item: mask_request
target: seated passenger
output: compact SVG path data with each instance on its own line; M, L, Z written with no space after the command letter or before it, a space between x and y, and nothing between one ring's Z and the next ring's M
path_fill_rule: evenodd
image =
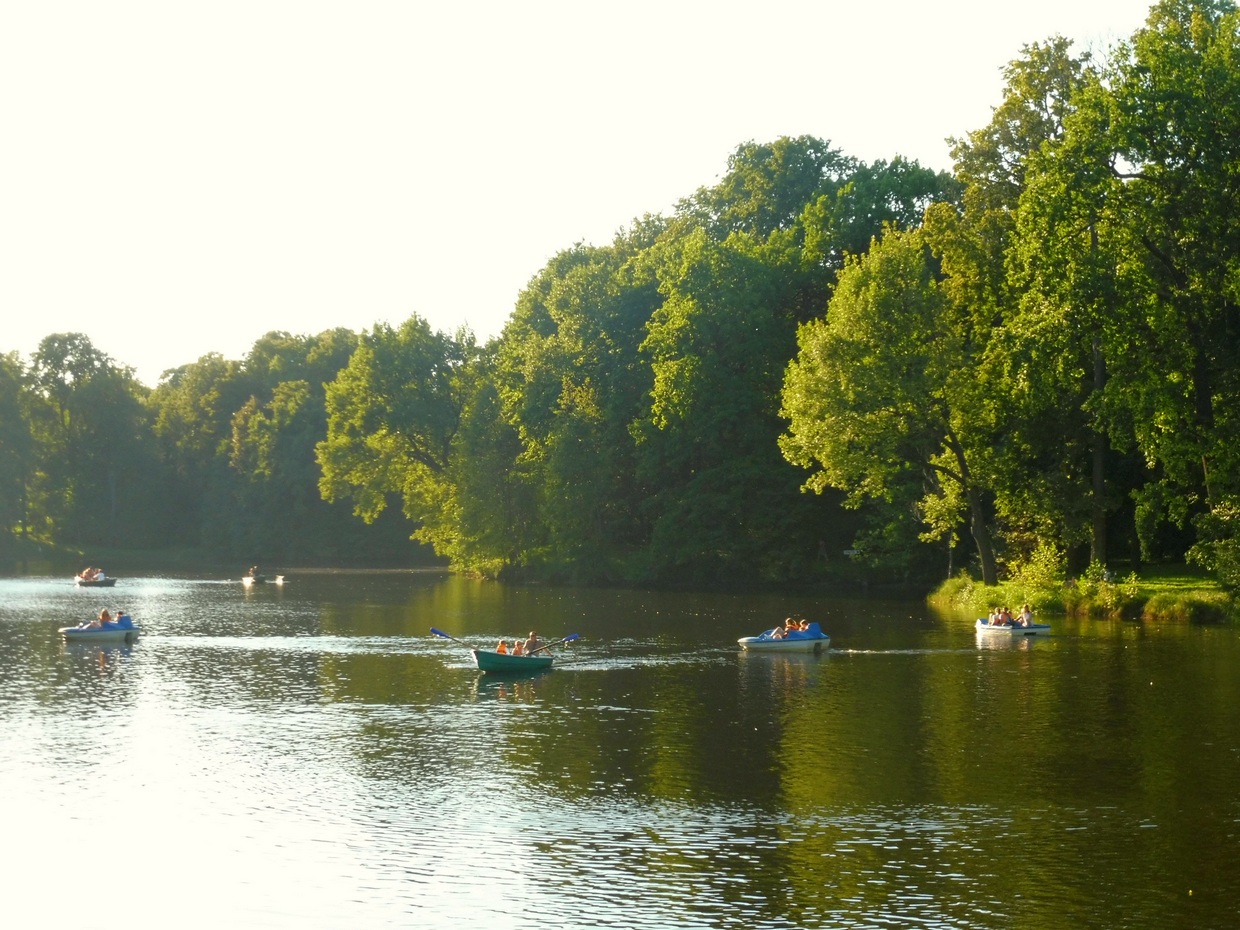
M520 640L515 640L512 649L511 654L516 656L525 655L524 643Z
M86 629L101 629L107 623L111 623L111 616L105 607L104 609L101 609L97 617L84 627Z
M506 640L501 639L495 651L500 654L508 654L509 650L507 645Z
M1033 613L1029 602L1022 605L1020 620L1021 625L1027 627L1031 625L1033 621Z

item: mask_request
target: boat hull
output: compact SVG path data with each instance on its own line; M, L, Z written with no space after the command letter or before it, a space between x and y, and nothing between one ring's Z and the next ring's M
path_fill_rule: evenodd
M747 651L796 652L820 652L829 648L830 637L825 634L819 637L800 639L773 639L760 637L743 637L738 640L738 644Z
M979 618L974 626L979 633L1000 636L1017 636L1046 635L1050 633L1050 624L1032 624L1025 626L1019 624L1013 625L992 625Z
M139 629L136 625L128 628L105 628L89 629L77 627L71 627L61 628L59 631L66 640L80 642L120 642L129 641L136 638L139 633Z
M471 650L479 670L490 673L513 674L531 673L550 669L553 664L553 657L549 655L519 656L482 650Z
M795 652L807 652L818 653L828 649L830 642L830 636L823 632L818 622L810 622L804 630L790 630L785 637L773 635L782 630L778 627L768 630L757 636L743 637L737 640L743 650L754 651Z
M112 587L116 584L117 578L109 578L89 580L77 578L75 580L76 585L82 587Z

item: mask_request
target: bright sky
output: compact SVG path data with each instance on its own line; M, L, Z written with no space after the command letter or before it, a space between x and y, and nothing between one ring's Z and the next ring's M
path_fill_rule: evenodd
M0 6L0 351L29 355L47 334L78 331L152 387L163 372L214 351L238 360L269 330L311 335L338 325L357 331L419 313L442 331L468 325L482 340L500 333L520 291L554 254L579 242L606 245L637 216L670 212L677 200L717 181L738 144L808 134L866 161L903 156L950 170L947 139L983 127L1001 98L1002 69L1025 45L1060 33L1095 51L1127 37L1144 22L1153 0L1055 0L1008 4L985 0L898 0L869 4L828 0L769 0L745 4L703 0L535 0L433 4L407 0L13 0Z

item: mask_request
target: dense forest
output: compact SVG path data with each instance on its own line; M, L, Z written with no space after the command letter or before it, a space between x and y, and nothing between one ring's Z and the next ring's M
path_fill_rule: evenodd
M866 164L810 136L739 145L719 183L688 195L669 216L644 216L603 246L578 244L556 255L525 287L501 335L482 345L467 331L436 333L421 317L359 333L267 334L238 362L211 354L169 372L151 389L77 333L49 335L29 359L0 355L0 561L28 545L193 548L254 562L403 564L434 558L483 575L593 583L936 581L965 569L988 583L1049 562L1062 570L1187 558L1240 585L1240 14L1224 0L1163 0L1138 32L1097 60L1058 37L1026 46L1010 65L990 123L952 142L953 172L936 172L898 157Z

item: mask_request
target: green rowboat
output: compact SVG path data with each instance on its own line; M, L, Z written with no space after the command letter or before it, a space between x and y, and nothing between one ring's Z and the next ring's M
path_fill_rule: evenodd
M552 667L553 657L547 653L529 656L507 654L475 649L471 650L479 670L491 673L520 674L546 670Z

